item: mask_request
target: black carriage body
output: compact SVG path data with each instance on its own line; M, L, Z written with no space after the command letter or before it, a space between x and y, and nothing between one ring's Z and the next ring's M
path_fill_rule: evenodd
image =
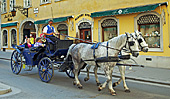
M67 54L68 49L71 44L73 44L73 40L58 40L56 46L57 47L56 50L47 50L52 48L46 48L42 51L43 50L40 51L40 50L41 49L43 48L35 48L36 47L31 48L27 49L29 48L25 48L22 53L25 59L26 66L27 65L38 65L39 61L44 57L50 57L48 58L55 57L59 57L64 56L64 58ZM52 46L48 46L46 47L50 47ZM39 52L41 53L39 53L37 52L41 51ZM37 56L37 53L38 53L38 54Z
M73 40L58 40L56 45L57 47L57 49L68 49L71 44L73 44Z

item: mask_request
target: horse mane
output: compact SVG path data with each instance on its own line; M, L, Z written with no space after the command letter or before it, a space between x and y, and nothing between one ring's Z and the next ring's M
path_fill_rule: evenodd
M121 46L124 41L125 43L126 38L126 34L121 34L123 35L120 35L109 40L107 41L113 44L113 46L111 46L117 48L119 45L120 49L122 46Z

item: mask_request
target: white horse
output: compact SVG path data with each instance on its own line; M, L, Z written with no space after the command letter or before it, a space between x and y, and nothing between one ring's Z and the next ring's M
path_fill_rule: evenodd
M130 34L134 37L133 38L137 40L139 44L139 46L141 49L141 51L146 52L148 51L148 44L146 44L146 43L141 33L142 32L136 31L134 32L136 33L132 33ZM125 80L125 74L126 66L118 66L121 76L121 77L117 82L113 83L113 87L114 87L120 84L123 79L123 84L125 91L126 92L130 92L129 88L128 88L126 83ZM98 67L96 66L94 67L95 79L98 87L100 84L101 84L98 79L97 72ZM84 78L84 81L88 81L90 79L89 76L89 71L91 67L89 64L86 68L87 70L87 77ZM126 56L131 55L125 50L121 50L121 55L128 55ZM123 60L117 63L124 64L127 62L127 61L128 60Z
M82 67L86 64L97 67L97 65L104 69L105 75L107 76L107 80L100 86L98 88L99 91L106 87L107 82L110 91L112 95L116 95L116 93L112 86L112 75L113 69L116 64L116 62L103 62L97 63L94 61L86 61L84 60L95 59L94 56L93 49L91 49L91 44L80 43L76 45L74 44L70 46L68 51L67 56L65 59L67 59L68 56L71 55L74 66L75 80L73 83L73 84L78 86L78 88L82 88L82 86L78 78L78 73ZM138 44L137 40L136 40L128 33L120 35L117 37L113 38L106 42L102 42L98 48L99 49L95 49L95 56L96 58L105 57L108 55L110 57L117 57L119 53L124 47L132 53L132 55L136 56L136 58L139 54Z
M117 82L113 83L113 87L114 87L120 84L121 82L122 81L123 81L123 85L125 90L125 92L130 92L129 88L128 88L126 83L125 80L125 74L126 66L118 66L121 76L121 77ZM141 51L146 52L148 52L148 43L147 45L141 33L137 31L134 33L133 34L134 38L136 35L136 39L137 39L141 49ZM122 55L129 55L129 53L126 53L126 52L122 50ZM127 63L127 60L122 61L118 62L123 64Z

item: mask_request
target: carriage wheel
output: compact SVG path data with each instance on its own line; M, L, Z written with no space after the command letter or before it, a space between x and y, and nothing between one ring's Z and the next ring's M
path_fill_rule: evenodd
M74 72L73 71L74 67L73 63L67 71L66 69L66 74L71 78L75 78Z
M21 71L23 63L22 60L22 55L17 52L17 50L14 50L11 56L11 66L12 72L18 75Z
M47 83L48 82L52 79L54 72L54 67L52 61L49 59L51 58L45 57L41 59L38 64L38 68L39 76L42 81Z
M66 70L66 73L69 77L74 79L75 77L75 75L73 71L74 69L74 64L72 63L68 64L71 66ZM70 55L68 58L68 61L72 61L72 59ZM79 76L80 72L80 70L78 73Z

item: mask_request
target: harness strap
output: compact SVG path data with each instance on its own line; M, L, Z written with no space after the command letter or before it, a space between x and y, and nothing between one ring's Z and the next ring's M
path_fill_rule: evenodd
M95 52L95 48L94 46L93 49L93 55L96 66L99 67L99 66L96 60ZM94 45L95 47L97 45L97 43ZM98 45L98 46L99 46L100 45Z
M106 46L107 50L107 56L105 57L108 57L108 43L110 42L107 42L107 48Z

